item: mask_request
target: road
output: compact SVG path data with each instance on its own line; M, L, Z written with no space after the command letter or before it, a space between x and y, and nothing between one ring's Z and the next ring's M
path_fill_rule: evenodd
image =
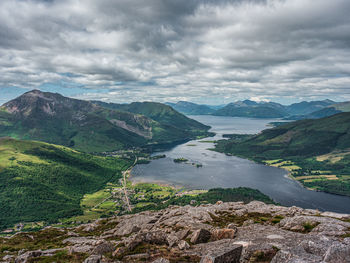
M132 209L131 208L127 192L126 187L126 182L127 174L129 177L131 170L137 162L137 156L135 156L135 160L133 164L125 171L123 173L123 189L125 197L129 212L131 212Z
M133 164L126 170L122 172L123 176L122 185L123 183L123 191L125 196L126 202L129 211L130 213L132 209L131 208L127 192L126 181L126 179L130 173L132 169L136 164L138 159L136 155L135 158L135 160ZM111 195L93 207L89 209L90 211L96 208L111 198L112 198L112 195Z

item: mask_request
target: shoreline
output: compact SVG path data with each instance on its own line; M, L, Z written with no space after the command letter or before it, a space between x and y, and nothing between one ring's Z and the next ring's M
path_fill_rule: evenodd
M308 187L303 184L292 175L290 171L286 169L287 168L273 166L266 163L260 162L253 159L241 156L223 152L219 151L214 148L212 149L207 149L210 150L224 154L227 156L231 156L240 158L254 162L254 163L263 165L276 168L282 169L285 171L287 171L286 177L296 182L303 188L314 192L319 192L334 195L344 197L350 197L350 196L344 195L339 194L325 191L320 190L311 188Z

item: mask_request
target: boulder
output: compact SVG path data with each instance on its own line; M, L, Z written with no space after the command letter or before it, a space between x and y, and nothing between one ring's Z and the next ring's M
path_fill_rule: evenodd
M111 243L107 241L101 241L93 248L92 253L92 254L97 255L102 255L106 253L113 252L115 249L114 245Z
M15 263L26 263L31 260L30 259L43 256L52 256L58 252L59 251L64 250L60 248L61 249L52 249L44 250L28 251L20 255L15 259Z
M210 251L209 253L202 257L201 261L199 262L204 263L239 263L243 247L240 245L233 245L229 247L219 248L218 248L214 251Z
M180 240L182 240L186 238L190 232L190 229L185 229L181 230L177 232L176 233L177 238Z
M335 243L337 244L333 244L327 251L324 257L323 261L329 263L350 263L350 246L348 245L343 244L339 243Z
M233 239L235 235L236 231L234 229L230 229L227 228L223 229L215 229L211 231L211 238L214 242L216 240L227 239Z
M128 250L132 250L137 246L142 243L146 243L158 245L169 245L167 240L167 236L166 233L161 230L153 230L155 231L151 231L144 233L140 233L125 240L125 245Z
M120 236L124 236L139 232L142 228L147 228L148 224L157 220L157 216L151 215L148 211L146 214L146 212L142 214L140 214L137 216L130 216L130 215L123 217L123 218L116 228L115 227L114 235Z
M97 223L93 222L95 223L90 223L82 226L81 229L82 231L87 232L91 232L95 230L98 226Z
M342 236L346 234L350 230L348 230L349 228L343 225L331 223L323 223L316 226L316 227L312 229L311 234L321 234L327 236Z
M181 250L185 250L190 248L190 246L186 241L182 240L178 243L178 248Z
M84 263L101 263L102 256L100 255L92 255L90 256L84 260Z
M277 252L276 256L272 259L271 263L319 263L323 262L321 257L310 254L306 254L301 251L289 251L281 250Z
M166 238L166 240L170 248L175 246L180 240L179 239L175 234L169 234Z
M13 261L15 257L16 256L11 255L7 255L5 256L1 259L5 262L13 262Z
M191 239L191 243L196 244L208 242L211 237L211 232L205 229L197 229L192 235Z

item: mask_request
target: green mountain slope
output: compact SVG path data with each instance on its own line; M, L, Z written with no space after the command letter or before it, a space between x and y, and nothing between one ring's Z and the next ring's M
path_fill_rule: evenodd
M189 118L182 114L178 112L169 106L161 103L151 102L134 102L129 104L125 104L107 103L96 101L92 102L107 109L119 110L145 116L161 124L163 126L159 129L154 131L155 133L155 140L158 140L158 138L167 136L171 137L174 136L178 138L186 139L186 138L198 135L206 135L207 131L210 127L203 124L199 122ZM157 133L161 128L172 132L170 132L166 135L159 134Z
M205 133L210 128L192 120L188 119L188 127L163 125L163 124L146 116L125 111L109 109L99 106L88 101L79 100L68 98L56 93L40 92L42 91L34 90L24 94L17 98L4 104L1 108L0 113L0 136L9 136L22 139L38 140L71 147L82 151L93 152L110 151L137 146L141 146L149 144L166 143L188 138ZM196 129L189 130L189 126L191 128L196 127Z
M343 112L340 110L338 110L334 107L327 107L320 110L304 115L295 115L285 118L285 120L294 120L313 119L317 119L326 117L331 116L335 114Z
M221 141L217 144L217 150L261 162L268 162L269 164L278 163L288 169L288 165L294 176L313 176L318 173L319 178L312 177L300 179L302 182L309 187L334 193L350 195L350 113L340 113L329 117L313 120L304 120L293 122L270 129L265 130L259 134L242 141L233 140ZM296 165L294 172L293 165ZM283 164L283 160L288 162Z
M342 103L338 103L326 106L319 110L317 110L307 114L297 115L293 115L286 118L286 119L291 120L313 119L323 118L326 117L331 116L338 113L345 112L350 112L350 102L340 102ZM326 100L326 102L331 102L333 101Z
M334 105L331 106L333 107L337 110L344 112L350 112L350 102L348 101L346 102L344 102L338 103Z
M287 112L291 115L306 115L311 113L317 111L321 110L331 105L335 104L335 102L327 99L328 100L316 101L303 101L298 103L294 103L286 107Z
M58 218L76 215L82 213L80 205L80 201L84 194L94 192L104 187L107 182L117 182L121 176L121 172L131 165L132 161L125 159L119 159L111 157L99 157L75 151L69 148L40 142L19 140L8 138L1 138L0 143L0 227L1 229L17 222L24 222L45 220L54 221Z
M220 116L242 117L263 118L280 118L288 115L284 106L280 104L271 102L265 103L259 103L248 100L243 101L239 101L234 103L231 103L220 109L214 112L213 115Z
M175 109L175 110L185 114L188 115L207 115L211 114L215 112L215 109L212 108L206 105L201 105L190 102L182 101L180 101L176 103L165 103L168 105Z

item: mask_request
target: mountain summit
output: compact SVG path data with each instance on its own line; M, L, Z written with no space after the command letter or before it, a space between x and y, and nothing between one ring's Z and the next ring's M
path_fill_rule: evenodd
M57 93L43 92L39 90L34 90L27 92L13 100L6 103L2 106L10 113L13 113L17 115L26 116L34 115L38 114L51 115L49 116L64 114L70 112L66 110L74 110L78 112L87 112L96 109L96 106L90 102L65 97Z
M72 147L79 150L91 152L109 151L150 144L169 143L176 141L193 138L198 135L204 135L210 127L206 126L183 115L174 111L171 114L167 112L156 120L141 113L134 113L123 110L109 109L88 101L69 98L56 93L44 92L33 90L22 95L4 104L0 109L0 136L8 136L23 139L38 140ZM162 108L161 105L152 104L152 110L156 111ZM162 124L164 118L174 125ZM179 118L183 119L181 125L177 125Z

